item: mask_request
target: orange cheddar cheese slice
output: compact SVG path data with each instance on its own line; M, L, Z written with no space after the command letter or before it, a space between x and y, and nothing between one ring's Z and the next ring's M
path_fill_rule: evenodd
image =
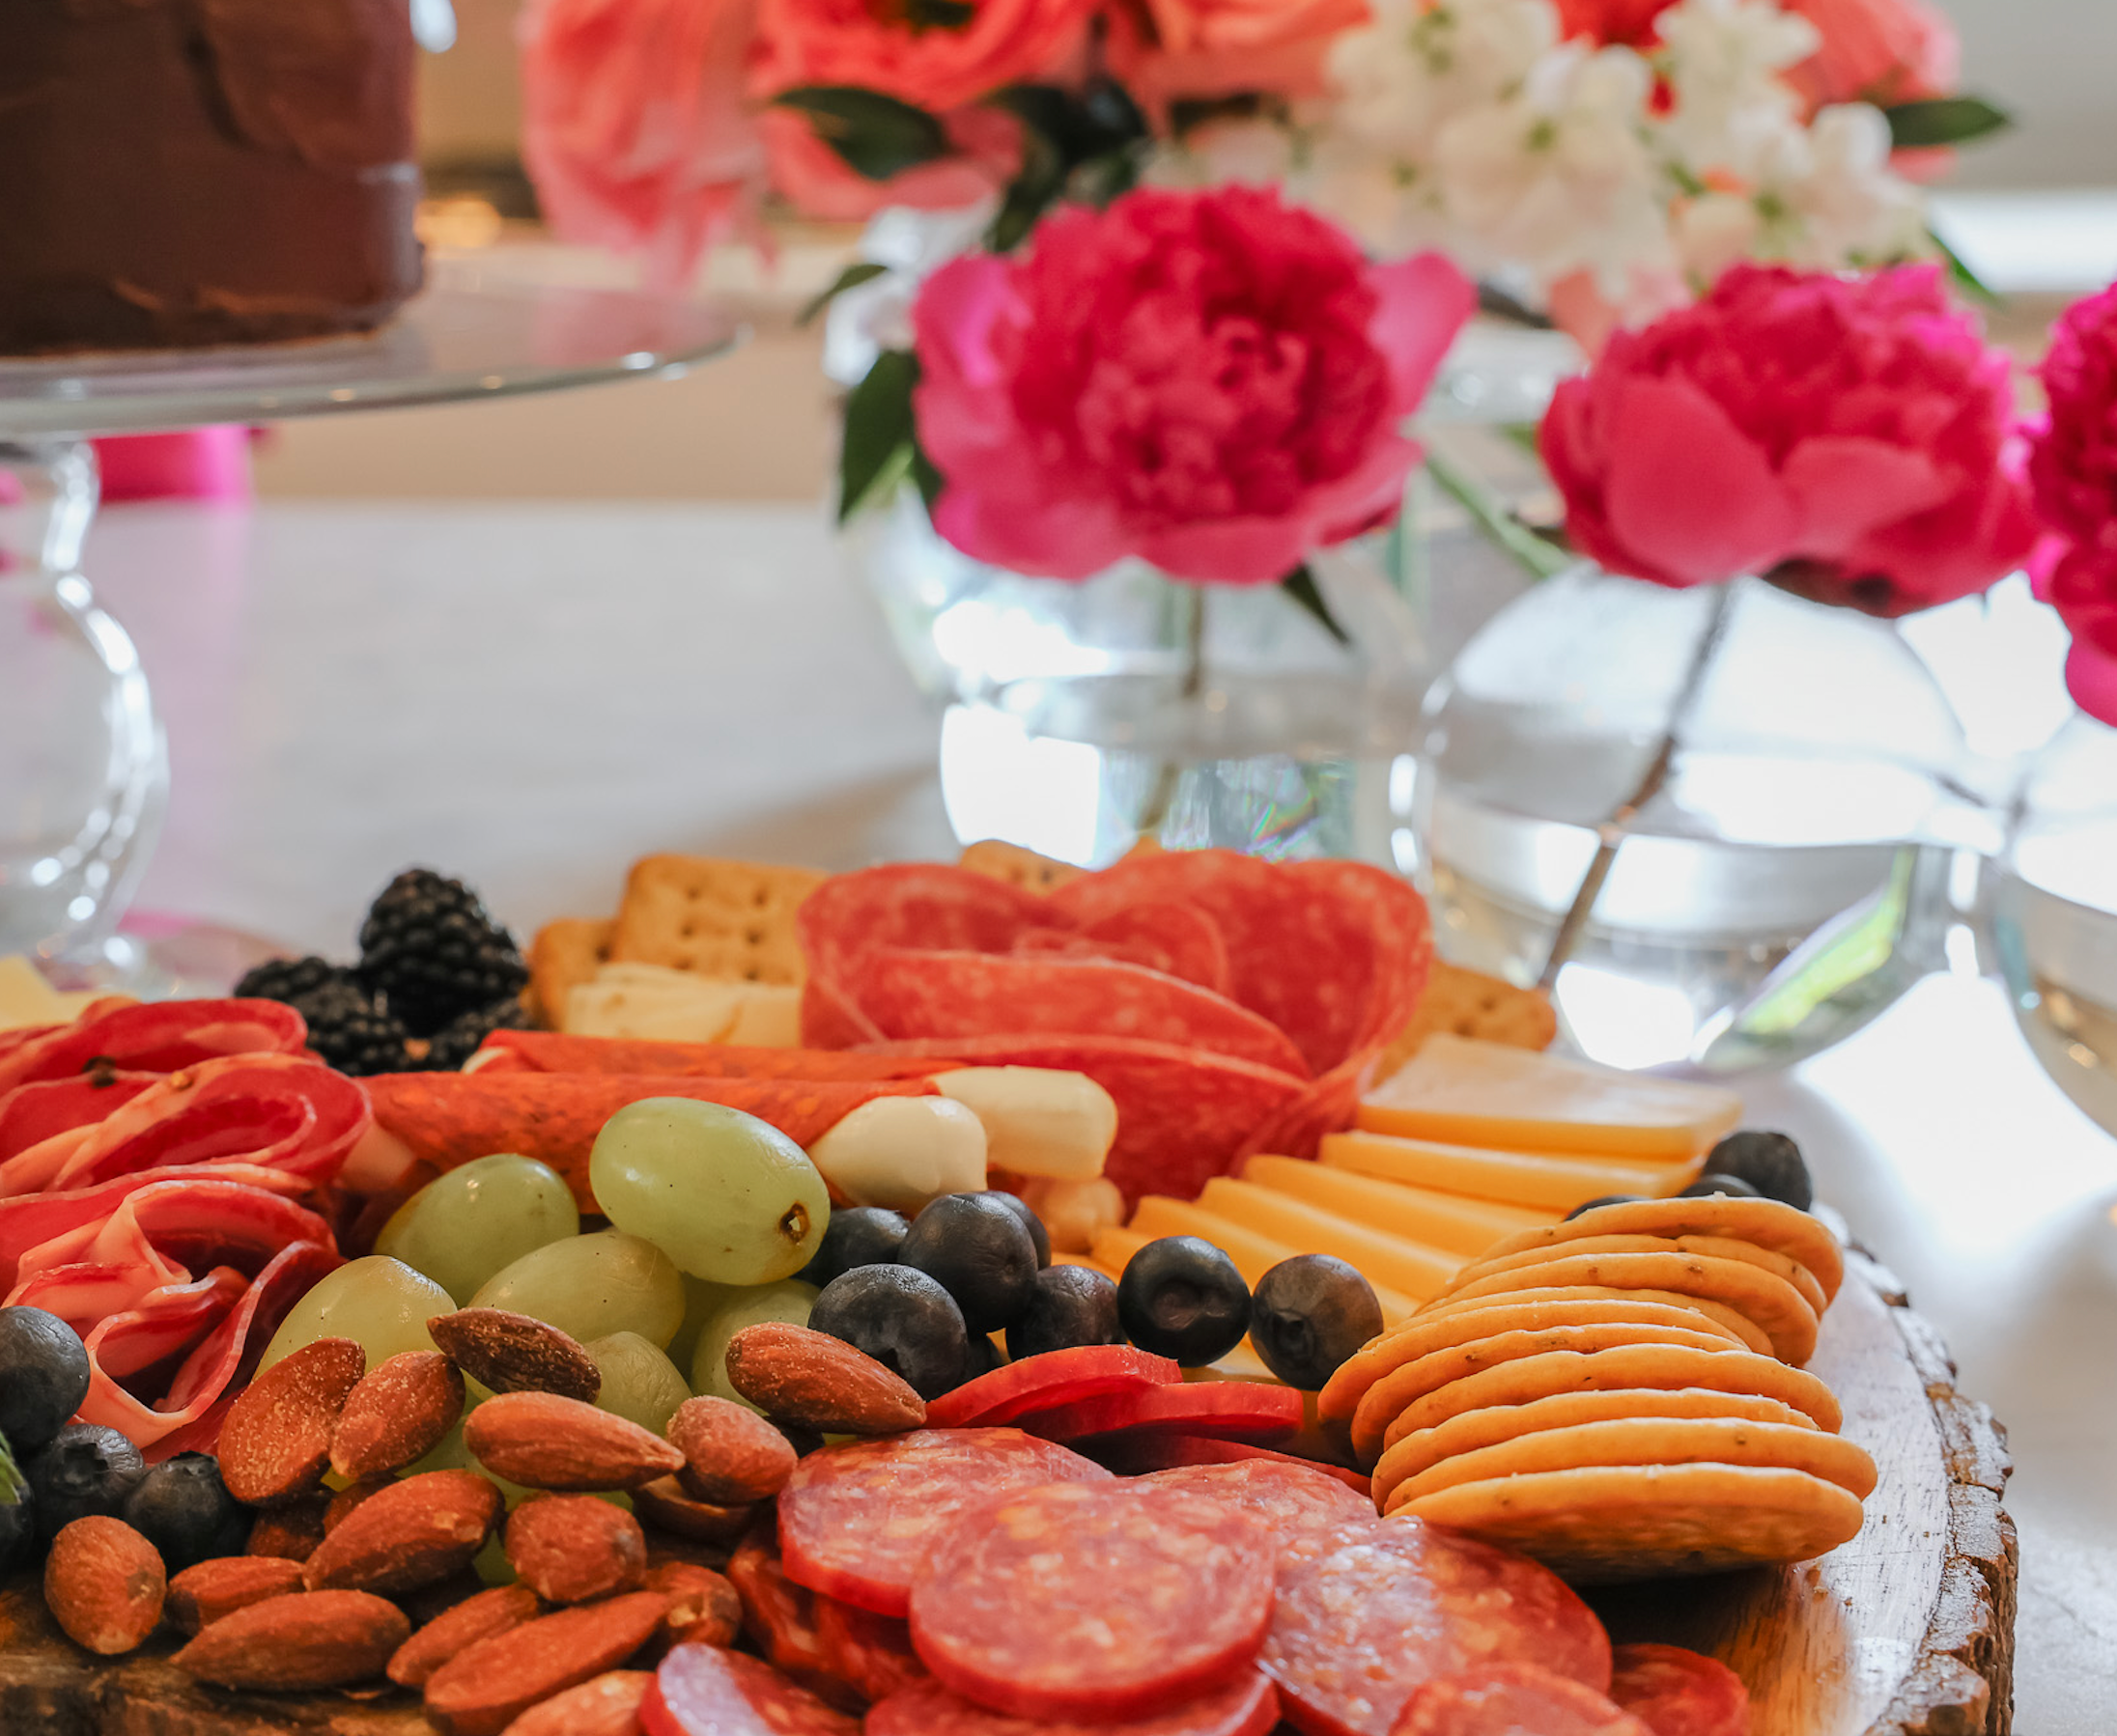
M1427 1246L1478 1258L1496 1244L1526 1229L1544 1229L1559 1220L1559 1211L1447 1193L1307 1161L1262 1155L1248 1160L1242 1178L1350 1219Z
M1626 1163L1607 1159L1493 1150L1353 1131L1322 1137L1318 1161L1322 1165L1454 1195L1499 1201L1562 1214L1606 1194L1672 1197L1695 1180L1703 1165L1703 1157L1680 1163Z
M1279 1240L1215 1211L1202 1201L1197 1204L1150 1194L1139 1200L1127 1237L1138 1236L1140 1243L1164 1236L1196 1235L1225 1250L1253 1289L1270 1269L1303 1252L1332 1251L1304 1242ZM1384 1275L1362 1265L1361 1269L1378 1298L1387 1327L1415 1313L1420 1301L1388 1284ZM1096 1246L1097 1259L1104 1259L1104 1242L1098 1237Z
M1208 1183L1199 1201L1207 1211L1307 1251L1333 1255L1356 1266L1374 1284L1386 1284L1420 1302L1431 1299L1447 1286L1469 1257L1407 1240L1250 1182L1219 1177Z
M1506 1150L1607 1156L1635 1162L1684 1162L1702 1155L1738 1124L1742 1105L1737 1095L1718 1087L1629 1074L1548 1054L1441 1033L1432 1035L1404 1065L1362 1096L1355 1121L1366 1132Z

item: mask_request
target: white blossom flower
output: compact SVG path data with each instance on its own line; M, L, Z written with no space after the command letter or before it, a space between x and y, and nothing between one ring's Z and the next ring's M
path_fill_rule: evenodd
M1714 171L1752 174L1760 156L1798 114L1799 97L1781 74L1816 51L1821 35L1805 17L1782 10L1770 0L1682 0L1656 17L1664 46L1655 63L1668 83L1671 110L1655 128L1660 143L1700 181Z

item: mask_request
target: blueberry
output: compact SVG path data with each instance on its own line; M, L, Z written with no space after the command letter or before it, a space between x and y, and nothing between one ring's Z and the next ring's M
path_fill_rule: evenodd
M138 1448L119 1431L99 1424L68 1424L24 1468L37 1498L41 1535L47 1541L74 1519L92 1515L117 1516L129 1493L145 1476L145 1465Z
M1250 1295L1236 1268L1226 1252L1198 1236L1161 1238L1143 1246L1128 1260L1117 1288L1118 1318L1127 1337L1142 1350L1170 1358L1185 1367L1204 1366L1232 1351L1250 1329Z
M882 1208L862 1207L833 1210L809 1266L798 1274L801 1280L821 1288L844 1273L860 1266L895 1263L911 1223L900 1214Z
M1762 1197L1759 1190L1740 1176L1708 1171L1681 1191L1679 1197L1706 1197L1717 1194L1733 1197Z
M807 1326L849 1343L894 1371L925 1398L931 1399L960 1384L969 1355L968 1336L962 1312L947 1291L924 1273L905 1265L874 1264L853 1269L825 1286L812 1306Z
M1782 1201L1807 1212L1814 1204L1812 1178L1796 1142L1784 1133L1744 1129L1725 1137L1713 1149L1705 1165L1708 1173L1731 1175L1749 1183L1761 1195Z
M33 1491L8 1450L5 1441L0 1439L0 1576L28 1561L36 1539L36 1505Z
M1118 1317L1117 1287L1102 1274L1081 1266L1059 1265L1038 1273L1025 1312L1006 1331L1007 1354L1014 1359L1074 1346L1121 1344L1124 1339Z
M81 1339L66 1322L42 1309L21 1305L0 1308L0 1433L24 1459L42 1450L75 1413L90 1388L90 1363Z
M241 1554L253 1515L227 1493L215 1457L186 1451L150 1470L126 1498L120 1516L155 1546L172 1575L202 1560Z
M1608 1206L1637 1202L1642 1196L1623 1194L1613 1194L1594 1198L1574 1208L1566 1215L1567 1220L1578 1218L1590 1212Z
M1004 1329L1022 1314L1038 1268L1034 1242L1014 1210L990 1193L955 1193L932 1200L918 1213L897 1257L903 1264L918 1269L939 1282L956 1302L969 1331L983 1333Z
M1251 1301L1250 1330L1253 1344L1270 1371L1287 1385L1303 1391L1318 1391L1344 1361L1384 1330L1380 1304L1369 1282L1348 1262L1324 1254L1302 1254L1275 1266L1262 1275Z
M1049 1268L1051 1261L1051 1247L1047 1229L1039 1216L1017 1194L1002 1190L988 1190L983 1196L996 1200L1014 1212L1029 1232L1035 1249L1037 1266L1040 1271Z

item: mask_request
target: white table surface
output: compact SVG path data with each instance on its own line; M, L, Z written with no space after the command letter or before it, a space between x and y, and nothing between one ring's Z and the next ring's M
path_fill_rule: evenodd
M663 848L843 866L951 849L932 772L937 732L813 509L511 503L501 506L268 506L254 515L159 507L112 510L94 533L91 575L138 642L170 730L174 809L141 904L221 920L342 957L366 901L399 866L422 861L468 879L522 932L557 913L607 911L633 857ZM2008 1498L2022 1543L2017 1724L2024 1736L2100 1736L2117 1724L2117 1145L2070 1106L2022 1049L1996 987L1973 976L1934 976L1855 1039L1787 1075L1748 1081L1752 1120L1795 1134L1832 1198L1954 1346L1965 1390L1990 1404L2011 1431L2018 1470Z

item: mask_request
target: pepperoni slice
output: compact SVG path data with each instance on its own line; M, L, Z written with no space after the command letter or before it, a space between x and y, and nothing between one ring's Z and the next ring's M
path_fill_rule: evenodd
M814 1594L815 1628L830 1672L868 1703L879 1701L908 1685L926 1679L927 1672L912 1646L907 1624L901 1619L880 1615L823 1594Z
M927 1406L927 1423L936 1429L1002 1425L1030 1414L1107 1394L1180 1383L1181 1371L1175 1361L1126 1346L1076 1346L1029 1357L988 1372L941 1396Z
M1180 1467L1221 1465L1256 1460L1290 1465L1318 1471L1341 1483L1368 1503L1372 1503L1372 1479L1360 1471L1245 1442L1179 1433L1153 1433L1125 1437L1097 1450L1103 1460L1121 1474L1140 1474Z
M1173 1468L1145 1475L1141 1482L1198 1495L1252 1515L1272 1528L1280 1541L1282 1570L1331 1552L1380 1526L1371 1503L1319 1469L1284 1460L1254 1459L1246 1461Z
M940 1682L982 1706L1023 1718L1108 1722L1164 1713L1222 1683L1255 1655L1271 1620L1278 1542L1271 1531L1251 1517L1192 1495L1142 1483L1114 1481L1103 1485L1053 1484L1012 1495L967 1517L920 1571L911 1598L911 1632L918 1654Z
M1554 1573L1519 1554L1416 1523L1391 1518L1366 1537L1284 1574L1259 1666L1280 1685L1284 1718L1306 1736L1389 1736L1413 1691L1430 1679L1487 1662L1536 1662L1600 1692L1610 1683L1610 1642L1595 1615Z
M1026 1429L1039 1437L1062 1442L1088 1442L1136 1431L1172 1431L1194 1435L1262 1439L1284 1438L1298 1431L1303 1421L1303 1396L1293 1388L1260 1383L1213 1381L1143 1388L1092 1398L1023 1418Z
M1595 1690L1533 1663L1501 1663L1436 1678L1416 1690L1391 1736L1516 1736L1531 1730L1538 1736L1656 1736L1649 1726Z
M984 1709L930 1680L908 1687L872 1708L863 1726L865 1736L1266 1736L1279 1718L1278 1697L1268 1679L1251 1669L1229 1682L1169 1711L1139 1720L1087 1723L1025 1720Z
M743 1602L745 1631L775 1666L817 1694L851 1711L858 1698L833 1667L818 1627L816 1595L787 1579L770 1522L755 1526L730 1557L725 1573Z
M1750 1703L1746 1688L1737 1674L1717 1660L1678 1646L1637 1642L1616 1648L1610 1698L1639 1720L1655 1736L1750 1736Z
M1051 1483L1111 1481L1111 1472L1067 1449L1009 1427L970 1430L924 1430L825 1448L803 1458L777 1499L779 1536L787 1576L796 1582L883 1615L904 1615L909 1609L913 1580L934 1547L947 1536L962 1514L1017 1491Z
M661 1664L639 1705L639 1722L649 1736L861 1736L860 1720L835 1710L767 1664L747 1655L701 1644L684 1644L673 1648Z

